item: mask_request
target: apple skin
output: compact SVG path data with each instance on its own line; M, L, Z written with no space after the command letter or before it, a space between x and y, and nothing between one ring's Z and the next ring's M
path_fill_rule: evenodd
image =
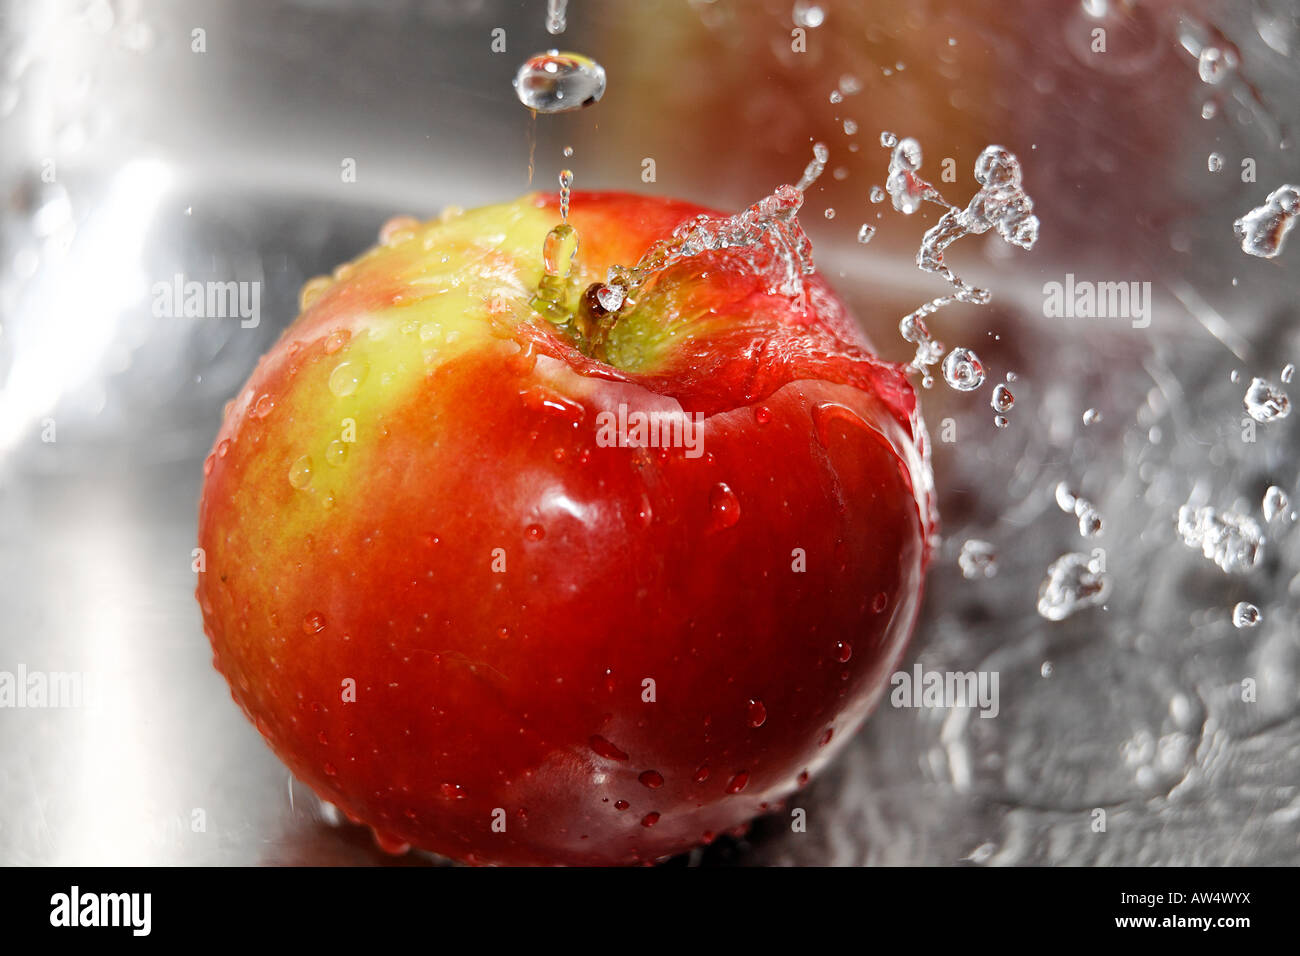
M296 776L395 851L409 844L470 863L607 865L655 862L714 838L777 806L829 761L865 719L897 667L916 618L935 519L924 428L902 369L874 358L846 310L817 274L806 278L804 310L766 291L763 255L739 249L700 255L667 270L629 311L623 368L587 357L526 305L541 275L541 242L558 219L554 197L534 196L425 223L391 222L381 245L304 290L304 309L228 408L206 469L197 540L206 557L196 592L216 663L237 702ZM576 288L601 279L611 262L629 263L700 207L617 193L575 193L570 220L580 235ZM601 446L597 418L619 409L701 412L700 450Z

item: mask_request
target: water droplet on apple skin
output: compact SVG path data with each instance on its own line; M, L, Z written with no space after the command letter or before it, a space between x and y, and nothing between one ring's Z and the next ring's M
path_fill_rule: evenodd
M310 456L302 455L291 464L288 473L288 480L292 487L301 490L305 489L311 484L313 468Z
M629 760L629 755L605 738L599 735L592 735L589 739L589 744L594 752L604 758L621 762Z
M725 482L719 482L711 489L710 496L711 528L716 531L733 527L740 519L740 504L734 492Z
M760 699L751 699L748 704L747 712L749 726L756 728L763 726L767 719L767 712L765 706Z
M364 380L368 370L365 362L355 361L343 361L334 368L329 376L328 385L330 391L337 398L347 397L354 394Z
M740 771L731 777L724 791L729 795L734 795L739 793L744 790L749 781L749 773L746 771Z
M638 776L639 782L644 786L650 789L660 789L664 784L664 778L659 772L652 770L646 770Z

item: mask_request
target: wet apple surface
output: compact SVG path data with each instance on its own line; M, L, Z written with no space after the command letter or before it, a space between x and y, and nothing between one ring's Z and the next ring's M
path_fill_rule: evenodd
M569 219L579 246L557 302L559 321L531 306L543 275L543 241L560 219L554 198L537 195L425 223L397 219L375 249L304 289L302 312L230 405L206 468L198 538L207 560L196 591L216 661L238 703L297 777L394 848L409 844L472 863L601 864L650 862L681 852L776 808L833 757L879 699L902 654L916 617L935 519L924 429L903 369L875 358L846 310L819 275L800 273L796 294L773 292L773 275L789 265L769 243L695 253L658 271L613 314L594 306L593 287L705 210L683 203L615 193L574 193Z

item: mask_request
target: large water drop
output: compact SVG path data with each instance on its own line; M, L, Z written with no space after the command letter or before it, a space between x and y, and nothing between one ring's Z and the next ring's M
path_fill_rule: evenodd
M606 76L604 68L595 60L580 54L551 50L531 57L520 67L512 83L523 106L541 113L556 113L580 109L598 102L606 90Z

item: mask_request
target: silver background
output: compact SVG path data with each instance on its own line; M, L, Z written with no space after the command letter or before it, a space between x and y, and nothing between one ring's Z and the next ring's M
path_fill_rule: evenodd
M880 710L833 769L793 802L809 810L809 832L795 835L781 818L759 821L751 838L692 855L693 863L1295 863L1300 860L1300 537L1284 523L1270 529L1265 563L1250 576L1230 579L1174 539L1173 512L1186 498L1253 511L1270 483L1300 498L1296 415L1240 440L1244 383L1299 360L1297 240L1274 262L1248 259L1232 241L1231 222L1300 170L1288 132L1300 119L1297 6L1281 2L1116 4L1108 59L1078 49L1091 24L1077 3L834 3L806 61L789 62L789 3L573 2L563 45L597 56L610 72L606 101L582 114L538 121L535 183L550 187L568 141L579 187L646 188L733 209L798 176L815 135L856 166L842 183L826 173L805 214L821 266L851 302L888 358L908 356L892 327L899 316L943 289L909 264L931 212L908 220L865 202L887 159L874 141L882 127L919 135L932 178L951 146L961 171L944 193L964 204L975 149L998 140L1019 153L1044 226L1038 249L1010 256L991 239L966 240L952 257L994 290L992 307L949 309L932 323L939 339L977 348L995 379L1018 373L1011 429L993 430L987 390L961 395L937 385L923 399L932 434L951 416L959 440L935 447L945 535L908 665L1000 673L1001 714L989 721L966 711ZM529 122L508 84L523 55L548 46L542 4L457 0L147 2L5 3L0 30L0 198L0 670L90 671L104 693L94 709L0 709L0 863L390 864L432 861L384 856L362 828L337 824L271 754L231 702L202 635L189 564L202 468L223 405L293 315L300 283L363 250L387 216L501 199L528 189ZM1108 605L1052 625L1033 612L1046 564L1085 545L1051 496L1065 479L1101 507L1114 594ZM1153 324L1042 318L1042 284L1065 275L1153 282ZM262 324L152 317L148 289L180 271L190 278L262 281ZM1248 88L1209 90L1176 40L1179 12L1218 27L1240 47ZM973 535L999 546L998 576L968 583L954 566L961 541ZM835 112L823 100L845 70L864 77L864 91ZM1266 623L1238 632L1228 618L1236 600L1258 603ZM849 157L829 112L857 119L862 152ZM862 220L882 228L865 250L851 238ZM508 54L489 54L489 30L507 28ZM1259 183L1240 183L1238 162L1257 159ZM657 159L658 183L639 182L641 157ZM340 158L358 159L358 182L340 182ZM192 27L207 29L207 53L190 53ZM1257 703L1239 700L1243 677L1258 681ZM1217 93L1221 115L1203 121L1199 105ZM1107 832L1091 832L1093 808L1107 810ZM1211 148L1225 154L1224 172L1206 172ZM1079 415L1091 406L1105 419L1085 430ZM47 415L57 422L57 442L39 437ZM968 59L944 60L947 35ZM206 832L189 827L195 807L206 813Z

